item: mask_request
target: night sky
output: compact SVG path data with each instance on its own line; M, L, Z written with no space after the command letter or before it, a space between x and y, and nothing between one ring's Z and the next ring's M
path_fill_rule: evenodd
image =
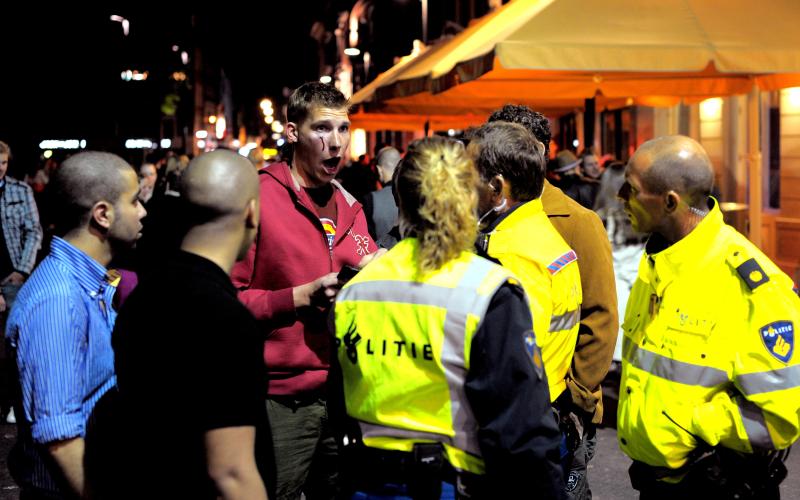
M209 73L207 92L218 95L222 71L229 80L237 117L250 129L258 127L258 101L265 96L280 99L284 87L292 88L320 76L316 44L309 34L313 21L321 20L332 33L338 12L349 9L355 0L310 0L286 2L264 2L243 11L244 4L219 4L200 13L164 11L149 5L147 10L99 8L87 9L41 8L34 12L4 13L0 41L3 52L0 58L0 102L2 106L0 139L9 143L13 150L12 173L21 176L40 162L38 143L44 139L86 139L90 148L126 153L121 146L126 138L158 138L161 133L161 104L171 92L183 97L177 111L188 124L193 113L190 88L177 89L167 76L178 69L191 70L193 63L183 66L173 45L188 49L192 57L194 45L202 47L205 72ZM376 70L386 70L392 63L392 56L410 53L412 39L420 37L419 0L377 0L374 18L375 32L361 35L371 43ZM119 75L124 69L149 69L149 80L142 82L124 82ZM448 1L431 1L431 24L441 26ZM111 13L131 19L130 35L125 37L120 23L110 21ZM434 27L430 36L439 36Z

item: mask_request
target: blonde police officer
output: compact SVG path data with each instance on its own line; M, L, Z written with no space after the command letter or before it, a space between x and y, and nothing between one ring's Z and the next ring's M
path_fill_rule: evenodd
M786 474L778 450L786 449L797 439L800 428L800 364L794 355L795 330L800 320L800 299L793 293L791 280L743 236L724 223L718 204L709 194L713 183L713 170L703 147L688 137L671 136L648 141L637 150L626 168L626 181L619 193L635 230L651 234L629 300L624 324L623 367L618 414L618 440L623 451L634 459L630 478L644 498L712 497L719 498L778 498L778 484Z
M509 271L470 252L477 233L477 172L460 142L434 137L415 142L398 167L396 186L399 200L401 233L406 237L382 257L368 265L339 292L335 307L336 340L348 416L357 422L362 443L355 459L356 490L372 494L404 494L416 498L435 498L453 488L459 498L501 498L505 494L560 499L562 479L558 459L559 433L550 409L547 384L523 291Z
M541 349L549 386L550 400L558 410L567 453L562 461L567 475L565 489L569 499L590 498L586 474L585 453L574 453L581 447L583 422L589 422L591 417L573 405L567 386L567 378L577 343L582 295L577 255L567 244L549 220L541 201L545 173L544 146L520 124L497 121L482 126L472 132L468 152L474 160L481 178L479 185L479 209L482 225L477 244L479 253L497 261L518 277L529 299L537 343Z

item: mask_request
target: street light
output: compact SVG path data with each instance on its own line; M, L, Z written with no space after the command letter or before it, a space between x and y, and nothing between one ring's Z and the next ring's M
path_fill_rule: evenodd
M222 139L225 135L227 128L226 120L224 116L218 116L215 126L215 134L218 139Z
M111 15L110 20L114 22L120 22L122 26L124 36L128 36L130 27L130 21L118 15Z

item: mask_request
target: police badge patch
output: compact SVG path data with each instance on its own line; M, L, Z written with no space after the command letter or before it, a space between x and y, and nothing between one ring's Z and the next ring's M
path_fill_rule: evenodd
M766 325L760 328L760 335L767 349L775 358L784 363L788 363L793 354L794 342L794 327L792 322L788 321L778 321Z
M523 334L525 347L531 360L538 378L541 380L544 376L543 363L540 350L537 344L533 331L529 330Z

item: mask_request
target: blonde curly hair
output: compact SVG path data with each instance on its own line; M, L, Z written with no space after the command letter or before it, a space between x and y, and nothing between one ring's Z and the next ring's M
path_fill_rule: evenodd
M415 236L419 243L417 259L419 273L423 274L440 269L446 263L473 246L477 233L477 219L476 212L478 200L476 187L479 179L477 172L462 143L435 136L416 141L409 146L408 152L398 166L396 185L400 211L400 225L403 236Z

